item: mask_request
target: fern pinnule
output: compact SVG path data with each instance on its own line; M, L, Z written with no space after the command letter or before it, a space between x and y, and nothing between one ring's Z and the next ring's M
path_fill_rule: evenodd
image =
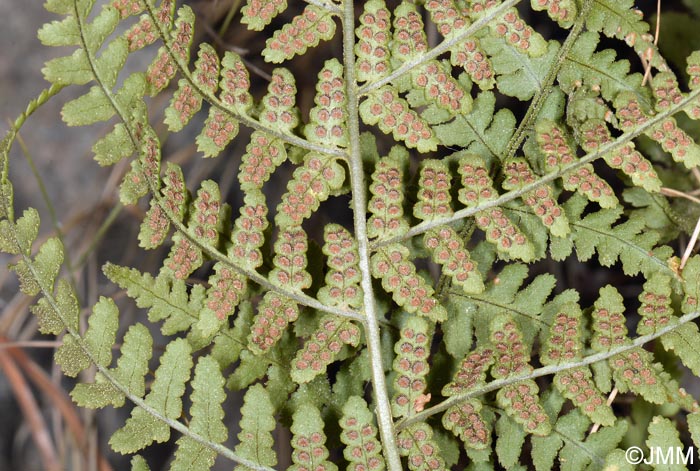
M577 162L575 150L570 137L560 126L553 122L546 120L541 120L538 124L536 130L537 141L540 151L544 154L545 166L548 171L558 170ZM564 188L570 191L576 191L587 197L591 201L597 202L604 208L617 207L618 201L610 185L596 174L592 164L586 164L562 176Z
M361 82L371 82L381 78L391 71L392 67L390 61L390 50L389 45L391 37L391 26L390 13L386 6L384 0L369 0L363 5L364 10L359 19L360 23L355 31L357 42L354 49L357 59L356 63L357 71L357 80Z
M254 270L263 264L263 256L260 249L263 245L265 241L264 231L268 226L268 221L266 217L268 212L265 197L259 190L255 191L248 191L244 199L244 203L240 209L240 215L236 220L232 231L231 240L233 244L228 252L246 267Z
M572 26L577 15L578 11L577 3L573 0L531 0L531 5L534 10L539 11L545 10L549 16L559 24L562 28L568 28Z
M168 344L165 351L160 360L160 364L155 373L155 378L149 392L145 398L145 404L151 407L163 416L173 420L179 418L182 412L182 396L185 391L185 385L190 377L190 370L193 364L190 347L185 339L176 339ZM137 406L133 411L123 427L116 431L110 439L110 444L115 451L122 453L133 453L146 447L154 441L161 443L167 441L170 437L170 426L166 423L159 420L144 409Z
M287 0L274 0L270 1L256 0L248 0L246 4L241 10L242 17L241 22L247 25L248 28L254 30L261 30L273 20L278 15L284 11L287 7Z
M404 216L403 202L404 194L402 189L404 172L401 163L407 154L406 150L401 147L394 147L388 156L383 158L378 162L372 175L372 182L369 187L372 196L368 204L368 209L371 214L367 224L369 237L378 237L405 232L408 228L408 224Z
M549 335L544 346L544 350L540 355L540 360L544 365L557 364L572 362L581 358L583 351L582 324L582 314L581 309L577 303L569 302L560 307L557 311L549 330ZM615 416L610 407L594 382L592 374L587 366L555 373L553 383L563 396L569 400L594 422L608 426L614 424Z
M657 271L671 273L666 261L672 254L671 247L658 245L659 233L645 230L645 221L640 217L635 217L622 221L622 212L618 209L604 209L581 217L587 202L582 197L572 198L563 205L571 225L577 229L565 238L555 238L550 241L550 250L554 260L561 260L570 255L575 247L577 256L582 261L588 260L597 253L599 262L604 266L609 266L619 260L625 273L631 275L643 273L646 277ZM625 238L625 243L619 244L620 237ZM603 232L595 228L606 227Z
M689 169L700 165L700 148L686 132L678 126L676 120L672 117L668 117L661 122L653 126L644 133L652 139L660 144L665 151L670 153L675 161L682 163ZM629 93L621 93L616 96L614 103L619 124L622 130L630 130L646 122L650 118L635 96Z
M194 370L194 376L191 382L193 391L190 396L192 403L190 407L191 419L188 426L190 430L201 437L214 443L222 443L228 438L228 431L223 421L224 415L222 404L226 398L224 390L224 380L217 362L209 356L199 358ZM208 470L212 467L217 456L217 452L205 444L199 442L188 436L181 436L176 443L178 447L170 469L174 471L182 471L196 469ZM241 454L242 458L258 458L258 456L246 456Z
M374 423L374 418L365 401L360 396L351 396L346 402L343 408L343 415L339 422L342 429L340 436L341 441L345 444L344 455L350 464L347 469L351 471L380 471L385 469L385 463L381 453L381 446L377 436L377 429Z
M185 79L180 79L178 87L171 100L170 105L166 108L164 121L170 131L176 132L181 130L202 107L202 95ZM195 70L191 75L199 89L211 95L215 93L218 88L219 68L219 59L214 48L203 42L198 51L198 59L195 63Z
M503 38L510 44L529 56L536 57L543 55L546 51L547 47L547 43L542 36L526 23L520 16L518 12L515 8L510 8L493 21L489 22L489 30L492 35ZM472 13L476 10L472 8Z
M425 62L411 72L412 82L415 89L423 92L426 99L430 100L439 107L453 114L468 113L471 109L472 102L471 97L443 66L441 62L431 60ZM392 57L402 61L408 60L415 55L425 53L428 49L427 38L425 34L423 22L415 7L409 3L402 3L394 12L394 32L392 44Z
M460 286L467 292L479 292L483 291L482 277L477 268L477 264L473 261L456 231L449 226L429 230L424 236L423 241L424 245L431 251L433 260L442 266L444 274L451 276L453 283ZM453 214L450 191L451 187L451 177L448 167L444 162L435 160L426 160L421 168L419 182L418 200L413 209L414 215L419 219L430 221L434 219L448 217Z
M345 172L343 168L334 157L328 157L311 151L304 158L303 164L297 168L287 186L287 192L283 195L282 200L278 206L275 221L278 226L283 227L299 225L316 211L321 203L329 197L333 191L340 189L345 179Z
M417 423L409 426L400 432L398 438L398 443L399 451L402 455L407 457L408 468L412 471L436 471L445 470L446 466L444 460L441 455L439 447L434 438L434 433L431 427L425 423Z
M109 369L109 373L128 393L138 397L144 396L146 392L146 376L149 371L149 361L152 355L153 340L147 328L142 324L138 323L130 326L123 338L122 345L116 367ZM124 405L126 397L124 392L116 388L114 383L105 378L101 372L95 375L95 381L91 383L77 383L71 392L71 397L78 405L95 409L111 405L115 407L120 407Z
M444 321L447 316L446 310L434 296L434 290L416 271L415 265L410 261L408 248L400 244L391 244L380 248L371 256L371 268L373 276L380 279L385 290L392 294L394 301L410 313L416 313L435 321Z
M395 139L404 142L407 147L415 148L420 152L436 151L439 142L430 126L423 118L410 108L406 100L399 96L394 87L386 85L370 93L360 106L360 112L363 119L367 124L377 125L381 131L387 134L391 133Z
M631 178L633 184L640 186L650 192L657 192L661 189L662 183L652 165L636 148L634 144L630 142L617 148L614 152L608 153L603 156L606 163L612 168L619 169ZM602 119L592 118L581 124L579 131L579 140L582 148L587 152L594 152L601 146L613 140L607 125Z
M508 316L503 315L494 319L491 323L491 340L495 354L495 361L490 373L496 378L503 378L513 375L518 375L531 371L532 367L529 364L529 352L523 341L522 336L514 321ZM501 388L497 394L497 402L513 420L522 425L525 431L537 435L547 435L551 429L551 425L547 416L539 402L539 388L533 380L524 380Z
M500 251L511 257L529 261L534 257L534 248L528 239L499 207L476 212L474 221L478 227L484 231L488 241L497 246ZM467 154L460 159L458 170L462 178L462 184L463 188L459 190L459 199L466 207L478 207L480 203L497 199L497 194L482 158L476 155Z
M239 442L235 450L241 456L262 465L274 467L278 460L274 447L274 439L272 435L276 425L273 417L274 409L267 390L262 385L258 384L251 387L244 396L244 403L241 409L242 418L240 423L241 431L238 435ZM245 471L251 468L239 464L235 469L239 471Z
M558 203L554 195L554 191L550 185L545 184L534 190L523 194L522 198L523 202L533 210L536 215L553 235L557 237L561 237L567 235L570 231L570 227L565 213ZM505 163L503 167L505 178L502 184L503 188L507 190L512 190L520 188L535 181L536 176L525 159L521 158L515 158Z
M408 417L422 410L423 405L422 400L427 386L426 377L429 372L428 358L432 336L432 328L427 321L417 317L410 317L401 329L400 336L393 349L397 355L393 363L393 368L396 373L393 383L394 387L394 394L392 400L392 412L395 417Z
M317 46L321 40L331 40L335 34L336 26L332 14L328 11L314 5L307 5L303 12L293 18L291 22L286 24L279 30L274 33L272 37L267 40L262 55L267 62L279 63L305 53L308 48Z
M643 396L647 401L659 404L665 400L666 392L656 371L652 364L650 353L640 348L635 348L629 351L610 358L608 362L613 371L613 376L619 389L623 391L631 390ZM591 345L595 351L606 351L617 346L631 343L627 335L622 298L617 289L609 285L600 289L600 295L594 306L592 327L593 333Z
M323 145L332 146L347 147L348 141L346 117L343 111L347 104L343 74L343 68L336 58L325 62L324 66L319 73L316 88L315 105L310 112L310 124L305 125L305 133L308 140Z
M174 25L171 30L169 24L158 24L159 34L165 43L158 51L156 58L150 64L146 72L147 89L149 96L154 96L165 89L178 71L178 65L186 68L189 60L191 43L193 39L195 15L188 6L184 6L177 10ZM168 28L163 31L163 27Z
M311 277L306 270L307 261L306 254L308 247L306 234L301 227L289 227L280 233L275 244L275 256L273 262L275 266L269 276L270 281L275 285L286 288L292 291L300 291L311 286ZM258 313L254 320L249 339L249 347L254 353L259 354L268 350L280 340L288 323L295 321L299 315L299 308L295 302L276 293L268 291L258 307Z
M483 49L478 39L474 38L469 38L455 46L451 49L450 62L453 66L461 67L469 76L473 82L477 84L481 90L488 90L493 88L496 82L495 77L495 72L491 61Z
M314 406L308 403L303 403L293 415L293 423L291 429L293 436L291 442L293 448L292 455L293 464L288 470L293 471L313 470L318 471L337 471L337 466L328 460L329 452L325 445L326 437L323 431L323 422L319 410Z

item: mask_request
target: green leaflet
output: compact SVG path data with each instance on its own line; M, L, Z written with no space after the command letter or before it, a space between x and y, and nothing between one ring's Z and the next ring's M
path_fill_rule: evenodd
M237 435L240 441L235 450L241 457L253 460L262 465L273 466L277 464L277 457L273 447L274 441L271 432L275 429L276 423L273 417L274 410L267 390L258 384L250 388L244 397L244 404L241 410L242 418L240 424L242 431ZM244 466L238 466L235 470L240 471L250 469Z
M267 62L278 63L288 60L297 55L304 54L308 48L317 46L321 40L330 40L335 34L335 23L329 13L314 5L308 5L302 13L293 18L291 22L285 25L268 40L262 54Z
M145 377L148 372L148 363L151 357L153 340L145 326L141 324L133 324L125 334L121 351L121 355L117 361L117 367L109 371L116 382L132 395L142 397L145 393ZM103 375L98 373L93 383L78 383L71 392L71 397L80 406L92 408L101 408L110 404L116 407L121 407L125 401L125 394L116 388L114 384Z
M301 471L307 469L331 471L337 471L337 466L328 460L329 454L325 444L326 437L323 431L323 421L317 408L309 403L302 403L293 416L293 423L291 429L293 436L291 442L293 448L292 455L293 465L288 469L291 471Z
M215 360L208 356L200 359L197 364L192 382L193 391L191 395L192 405L190 409L192 418L189 424L189 430L207 440L217 443L221 443L225 441L228 435L226 426L223 422L224 412L221 406L226 397L223 387L224 379ZM218 452L184 435L177 442L178 448L175 454L175 459L171 466L170 470L203 471L208 471L214 463Z
M343 430L340 437L341 441L347 446L344 451L344 456L350 462L349 471L355 471L367 470L380 471L386 467L381 452L381 446L377 438L377 431L374 421L373 415L368 408L366 403L360 396L351 396L343 407L343 416L340 420L340 424Z
M182 411L182 395L185 391L185 383L189 380L192 361L190 348L184 339L177 339L169 343L160 361L160 366L156 369L155 378L150 391L145 398L145 404L164 417L173 420L178 418ZM112 435L109 443L114 450L121 453L132 453L146 447L154 441L161 443L167 441L170 436L170 429L167 423L163 422L142 408L137 407L133 411L126 424Z

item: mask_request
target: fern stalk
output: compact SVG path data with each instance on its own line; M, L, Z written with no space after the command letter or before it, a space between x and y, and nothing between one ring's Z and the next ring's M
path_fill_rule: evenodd
M380 331L373 291L366 215L367 211L366 189L359 137L359 96L355 73L354 32L354 2L344 1L343 22L343 53L347 100L348 105L347 120L350 146L349 151L350 181L352 193L352 206L355 237L358 243L359 267L362 275L361 284L363 291L364 324L371 365L373 389L376 403L376 411L383 451L389 471L402 471L402 466L395 439L394 427L385 376L385 371L381 356Z

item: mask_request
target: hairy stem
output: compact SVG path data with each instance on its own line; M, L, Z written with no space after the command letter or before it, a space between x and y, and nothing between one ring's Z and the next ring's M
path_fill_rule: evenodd
M594 0L586 0L569 34L561 47L557 53L552 65L530 105L525 115L509 142L506 151L504 161L513 158L520 147L527 134L540 112L551 92L554 88L552 85L560 69L567 59L568 54L583 30L584 25L593 5Z
M456 395L397 423L395 429L400 430L413 423L425 421L429 417L446 410L452 406L471 398L476 397L512 384L527 380L593 364L602 361L643 345L648 342L675 330L679 327L700 317L700 311L687 314L679 318L674 324L666 326L651 334L638 337L629 344L617 347L605 352L595 353L575 362L547 366L536 369L528 374L509 377L492 381L469 392Z
M381 353L380 330L374 297L370 267L370 251L366 223L367 206L364 173L359 136L359 97L355 75L354 34L354 3L346 0L344 4L343 25L343 47L344 69L348 104L347 117L350 138L349 161L352 196L352 204L355 236L358 243L359 265L362 277L361 284L363 291L363 305L365 317L364 324L370 358L377 419L380 433L383 451L389 471L401 471L402 467L395 440L394 427Z

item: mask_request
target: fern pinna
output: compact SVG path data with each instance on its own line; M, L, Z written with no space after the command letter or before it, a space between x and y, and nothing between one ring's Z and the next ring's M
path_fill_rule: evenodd
M42 73L52 86L31 103L2 142L2 179L0 183L0 250L11 255L22 292L33 298L40 332L63 337L54 359L69 377L94 367L94 379L77 383L70 394L81 407L134 406L130 416L108 441L113 450L132 455L155 443L177 439L171 469L209 470L216 459L233 461L237 469L351 470L503 469L633 469L624 460L624 447L700 445L700 406L680 386L675 360L700 375L699 333L700 257L674 257L679 232L692 230L688 207L665 198L664 188L692 189L700 158L696 121L700 118L700 51L690 55L684 64L667 64L632 0L483 0L369 1L331 0L233 2L229 16L265 41L258 60L202 41L194 9L170 0L114 0L98 7L93 0L47 0L46 9L62 17L41 27L38 38L46 45L74 47L73 53L48 61ZM83 328L76 292L60 275L65 251L58 237L39 240L39 213L31 207L16 216L9 172L10 147L28 116L68 85L90 85L81 96L63 104L62 119L72 127L108 122L111 129L92 146L97 163L104 166L129 161L118 194L123 203L145 208L137 245L148 250L166 246L169 252L154 274L107 262L103 273L148 313L148 320L123 326L116 303L105 296L94 305ZM166 149L168 133L196 129L195 148L203 158L237 159L237 171L195 183ZM241 418L235 446L224 445L232 434L224 424L226 400L242 390ZM577 291L573 279L577 262L594 266L603 282ZM300 99L310 75L298 65L309 56L314 68L313 98ZM627 433L636 424L630 408L648 415L648 433ZM134 71L128 57L151 54L146 70ZM156 350L149 326L158 322L166 345ZM634 295L616 285L626 276L641 282ZM350 211L327 215L332 202L349 202ZM233 181L241 194L237 204L222 188ZM149 469L145 459L135 456L132 469ZM640 61L617 58L634 50ZM161 96L170 101L163 112L157 107ZM277 199L272 188L286 180ZM625 275L610 277L614 265Z

